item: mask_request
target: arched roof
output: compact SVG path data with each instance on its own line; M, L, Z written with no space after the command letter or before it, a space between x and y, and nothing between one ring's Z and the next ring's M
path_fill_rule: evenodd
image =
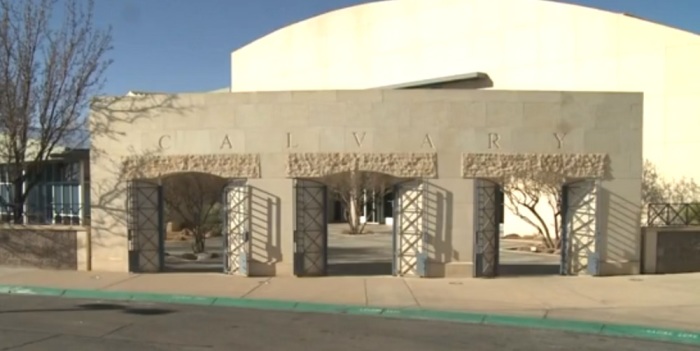
M367 88L400 84L407 80L419 80L484 71L491 76L495 71L521 69L519 75L535 75L532 66L555 65L592 58L602 60L618 54L633 54L648 48L700 41L696 35L626 15L559 2L539 0L391 0L363 4L333 11L295 23L271 33L232 53L232 90L273 90ZM605 66L604 62L592 66Z

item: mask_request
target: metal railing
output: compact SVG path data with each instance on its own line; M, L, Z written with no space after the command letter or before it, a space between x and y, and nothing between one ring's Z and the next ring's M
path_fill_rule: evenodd
M652 227L687 226L700 226L700 203L652 203L647 206L647 226Z

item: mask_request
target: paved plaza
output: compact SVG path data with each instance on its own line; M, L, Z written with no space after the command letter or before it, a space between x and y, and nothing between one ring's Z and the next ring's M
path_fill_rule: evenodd
M333 223L328 225L328 275L335 276L357 276L392 275L392 226L387 225L369 224L365 227L365 234L355 235L343 234L349 226L344 223ZM210 257L198 260L180 258L184 255L191 256L191 241L167 241L165 249L166 253L166 270L184 272L221 272L223 268L223 251L224 242L221 236L206 239L206 250ZM560 256L556 255L513 250L510 248L531 244L533 241L501 239L500 263L504 266L501 273L524 274L556 274L559 269Z

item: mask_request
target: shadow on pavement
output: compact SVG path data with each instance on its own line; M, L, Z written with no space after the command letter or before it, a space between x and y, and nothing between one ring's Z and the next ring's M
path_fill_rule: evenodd
M0 311L0 314L19 313L35 313L58 312L96 311L117 311L121 310L122 312L127 314L147 316L171 314L176 312L176 310L156 308L144 308L130 307L119 304L101 303L90 303L88 304L82 304L78 305L74 308L54 309L34 309L12 310L8 310Z
M329 276L360 276L383 275L392 275L392 262L359 262L357 263L329 263L327 272Z
M500 264L498 268L498 276L522 276L545 275L560 275L560 265L556 264L555 265L551 264Z
M162 271L164 273L224 273L224 268L223 264L218 265L202 264L183 264L179 265L175 264L169 264L164 267Z
M327 274L331 276L360 276L383 275L392 275L391 249L387 249L382 247L336 247L328 246L328 265Z
M391 260L391 248L373 247L344 247L330 246L329 244L327 251L329 262L333 261L366 262L380 261Z

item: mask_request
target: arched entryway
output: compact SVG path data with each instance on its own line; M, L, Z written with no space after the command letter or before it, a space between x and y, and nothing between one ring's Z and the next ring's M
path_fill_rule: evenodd
M251 230L252 194L246 180L260 176L259 156L247 154L225 154L227 155L173 156L153 155L127 158L123 160L121 172L126 186L126 221L129 256L129 271L135 272L192 271L215 271L238 275L248 275L248 264L252 239ZM178 238L172 232L181 232L185 228L190 232ZM208 263L197 266L192 264L203 259Z
M246 275L249 238L249 221L250 215L249 192L245 179L229 179L203 172L177 172L150 179L130 179L127 186L128 235L130 256L130 270L136 272L221 272Z
M604 179L606 163L604 155L568 155L564 154L544 155L487 155L493 160L493 167L471 168L475 160L484 155L464 155L464 178L474 178L474 275L478 277L493 277L501 275L544 274L582 275L600 275L602 233L599 228L601 212L601 183ZM552 252L546 252L546 260L539 258L532 262L509 262L506 257L509 253L500 228L504 222L507 202L517 205L513 198L513 191L533 198L551 197L548 215L554 217L553 225L545 238ZM521 202L530 209L529 213L521 214L522 218L531 214L530 221L549 226L535 208L536 202ZM538 158L546 158L548 162L542 162Z
M425 194L427 181L401 178L376 172L353 171L338 173L312 179L295 179L295 275L300 276L343 275L424 275L426 257L423 251L425 247ZM391 223L369 222L364 215L369 203L377 203L377 198L389 202L392 209ZM343 211L343 221L331 223L327 218L334 207L341 207Z
M436 176L436 159L434 154L296 154L290 155L288 174L295 179L294 227L295 271L296 276L316 276L332 274L349 275L367 275L424 276L427 259L427 220L427 179ZM389 223L377 220L370 224L366 212L368 207L376 209L382 202L389 202L391 214ZM381 258L367 258L363 261L345 262L341 256L359 258L362 251L377 253ZM346 223L336 223L329 225L329 218L338 207ZM366 235L360 234L368 226L379 233ZM368 235L375 235L372 241Z

